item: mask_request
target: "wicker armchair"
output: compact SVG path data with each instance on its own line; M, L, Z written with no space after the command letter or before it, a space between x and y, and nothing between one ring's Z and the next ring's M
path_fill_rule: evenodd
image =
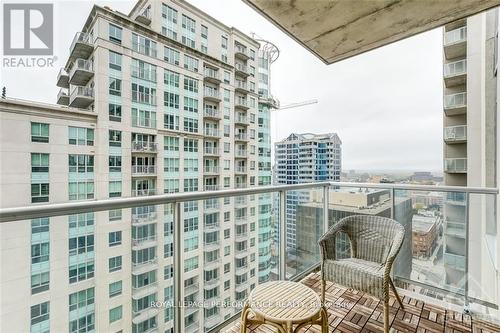
M404 240L404 227L396 221L385 217L360 215L355 215L344 218L334 225L320 238L319 243L321 250L321 276L322 280L321 301L325 302L325 288L326 280L351 288L368 293L384 301L384 332L389 332L389 285L403 310L404 307L390 276L392 266ZM336 259L336 236L340 231L348 235L351 248L351 259Z

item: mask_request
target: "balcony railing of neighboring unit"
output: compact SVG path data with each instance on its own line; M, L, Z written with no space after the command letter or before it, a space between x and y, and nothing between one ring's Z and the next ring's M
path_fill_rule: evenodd
M215 191L219 190L219 186L217 185L205 185L204 187L205 191Z
M218 81L220 81L220 76L219 71L208 67L205 67L204 70L204 74L206 78L209 78Z
M204 115L205 117L216 118L220 119L221 118L220 113L219 111L215 109L211 109L205 108L204 111Z
M238 80L235 81L236 84L236 88L246 91L248 91L248 87L247 82L242 81Z
M157 81L156 69L152 68L151 69L143 68L136 66L131 65L131 76L134 77L153 82Z
M137 21L146 25L149 25L151 22L152 17L150 7L146 8L142 11L139 14L136 18Z
M236 98L235 101L235 106L241 107L244 108L248 108L247 100L244 98Z
M156 242L157 238L157 235L150 235L148 236L136 239L133 238L132 241L132 246L139 246L143 245L147 243L148 244L154 242Z
M444 40L444 44L445 46L462 42L466 41L467 37L467 27L465 26L446 32L445 33Z
M235 119L235 123L247 125L249 124L248 119L247 117L241 116L236 116Z
M239 72L243 73L247 75L249 75L247 66L244 65L239 63L236 63L235 65L235 69Z
M461 60L445 64L444 67L444 75L445 77L449 77L466 74L467 70L467 62L465 58Z
M245 133L236 133L234 137L235 137L235 140L246 141L248 140L248 135Z
M90 34L82 32L77 32L74 38L70 47L70 55L73 51L83 51L83 48L90 51L88 54L88 56L93 48L93 42ZM78 44L83 46L82 50L77 49Z
M132 196L151 196L156 194L156 189L142 189L138 190L132 190Z
M245 150L236 150L235 152L235 156L238 157L247 157L247 151Z
M226 198L233 198L235 204L247 204L251 196L269 195L273 213L272 225L277 235L259 235L253 245L244 233L252 234L251 224L259 220L259 214L252 215L248 206L240 207L223 227L232 228L231 235L235 235L234 246L227 260L233 262L233 269L248 275L245 281L237 280L238 289L249 291L252 284L275 279L299 280L310 272L318 269L320 253L317 241L324 231L345 215L344 205L335 204L339 194L342 199L347 195L366 197L375 192L380 199L371 206L362 207L354 206L346 208L351 213L385 216L392 217L405 226L408 243L404 243L394 265L394 281L399 287L418 291L417 295L437 298L441 301L461 305L466 302L473 312L488 315L500 302L491 289L498 288L497 271L493 264L495 252L485 251L480 247L485 237L498 237L499 223L496 216L498 189L476 187L321 182L307 184L267 186L228 190L212 193L202 191L185 193L167 194L138 198L130 197L72 202L0 209L0 224L19 223L19 229L45 233L54 233L52 219L45 230L34 230L32 220L77 214L92 215L94 219L111 218L111 214L94 214L98 212L120 212L118 218L126 222L126 210L135 207L155 207L158 226L162 225L168 212L172 232L166 236L161 232L156 235L159 244L149 246L145 238L134 239L148 248L155 246L155 251L149 251L148 258L135 257L123 266L132 264L133 275L142 274L171 264L174 275L157 287L160 291L172 281L174 302L181 302L185 295L184 281L187 276L207 280L195 288L212 289L221 282L222 263L218 264L213 276L203 275L203 258L197 272L184 272L184 203L188 202L221 203ZM211 231L212 225L201 223L199 227L204 236L201 254L222 250L221 232ZM427 208L423 223L417 223L412 196L415 192L441 199ZM429 244L428 256L412 258L412 246L421 244L420 238L412 235L414 228L430 234L435 243ZM27 241L13 242L8 254L25 263L28 273L33 262L24 255L31 241L29 236ZM296 226L294 236L300 251L287 246L287 226ZM182 307L173 307L174 317L182 320L172 322L177 331L183 332ZM349 243L341 236L337 242L337 256L350 253ZM172 249L169 258L163 258L163 237L171 237ZM103 230L98 227L105 224L92 222L84 228L94 228L97 235ZM287 214L292 198L296 204L294 218ZM63 286L51 282L50 291L57 294ZM102 297L96 293L96 302L108 302L108 293ZM489 282L486 286L476 282L477 274ZM133 288L132 298L142 296L140 288ZM107 284L107 278L100 274L91 277ZM149 315L146 309L133 319L140 320ZM50 278L63 274L50 267ZM254 263L250 261L253 251L259 251ZM121 246L137 247L133 242L123 242ZM255 280L247 273L256 268ZM131 214L133 223L142 214ZM140 194L154 194L154 190L147 189ZM12 281L0 276L2 285ZM458 274L458 278L451 279L450 273ZM462 202L459 207L451 207L458 201ZM474 259L474 270L468 263ZM265 249L261 257L260 248ZM268 262L260 262L263 257ZM455 286L450 281L457 281Z
M465 92L460 92L462 93L457 93L444 96L444 105L445 109L449 109L462 107L466 107L467 103L467 93Z
M204 168L204 172L207 173L219 173L219 167L217 166L205 166Z
M204 134L207 136L215 137L219 137L220 135L220 133L218 129L214 128L210 128L206 127L205 129L204 127Z
M156 165L132 165L132 174L146 175L150 174L151 175L156 174Z
M220 100L221 99L220 94L220 92L216 89L211 89L207 87L205 87L204 92L204 97Z
M82 59L76 59L76 60L72 68L71 69L71 76L73 76L75 71L79 70L83 71L92 72L93 70L93 65L91 61L90 60Z
M444 140L447 141L451 142L458 141L465 141L467 138L467 125L460 125L456 126L449 126L444 128Z
M444 171L450 173L466 173L467 171L467 158L446 158L444 161Z
M240 55L246 58L250 57L249 56L249 53L246 47L242 45L236 44L235 45L234 51L236 55Z
M139 152L156 152L157 150L157 144L156 142L144 141L132 141L132 151Z
M205 147L204 150L205 155L219 155L219 148L217 147Z

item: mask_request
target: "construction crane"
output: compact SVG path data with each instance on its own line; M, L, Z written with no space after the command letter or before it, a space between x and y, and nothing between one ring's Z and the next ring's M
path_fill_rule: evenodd
M288 109L299 107L312 104L317 104L319 100L315 99L310 99L312 100L308 100L300 102L291 103L283 106L279 106L279 107L275 109L271 109L271 111L279 111L283 110Z

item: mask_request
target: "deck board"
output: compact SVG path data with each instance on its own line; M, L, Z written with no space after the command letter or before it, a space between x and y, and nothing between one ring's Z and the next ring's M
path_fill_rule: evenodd
M405 296L401 298L406 308L403 312L394 296L390 300L390 314L391 332L414 333L500 333L500 326L480 319L474 319L473 317ZM340 333L383 333L383 303L378 299L367 294L327 282L326 296L329 327L329 332ZM319 273L312 273L301 282L313 289L319 294L321 289ZM265 325L252 325L247 327L247 333L266 333L275 332L275 328ZM300 331L306 333L320 333L319 326L307 326ZM239 321L224 331L227 333L240 333L240 325Z

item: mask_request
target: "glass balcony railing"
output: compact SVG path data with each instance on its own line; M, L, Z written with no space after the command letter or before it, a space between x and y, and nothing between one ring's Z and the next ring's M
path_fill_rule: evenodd
M465 92L461 92L463 93L458 93L447 95L444 96L444 108L447 109L459 108L466 107L467 105L467 93Z
M201 191L136 198L132 197L7 208L0 209L0 232L3 236L0 246L3 267L17 267L10 274L0 277L3 290L3 304L16 313L16 317L3 316L3 324L19 328L18 318L26 318L29 331L33 303L15 302L16 296L25 292L35 303L50 302L50 309L69 308L69 312L51 313L44 325L67 327L90 320L96 331L108 331L108 321L96 321L98 308L113 314L122 306L120 328L138 330L217 332L236 318L251 290L259 283L281 279L300 280L319 270L320 256L317 240L325 231L344 217L356 214L392 217L405 227L406 237L394 266L394 281L398 287L411 291L414 300L457 306L467 305L474 315L481 315L483 320L496 316L495 308L500 304L497 294L490 292L498 287L495 244L483 239L498 239L499 222L496 216L497 189L394 184L324 183L283 185L226 190L219 196ZM340 259L351 254L349 239L339 234L335 244ZM416 194L442 198L423 206L413 200ZM154 195L154 189L132 191L132 195ZM212 300L211 304L197 304L203 300Z
M467 62L465 58L461 60L445 64L444 67L444 76L447 77L451 77L466 74L467 70Z
M448 142L461 141L465 141L467 138L467 125L459 125L457 126L449 126L444 128L444 140Z
M445 31L444 41L444 45L446 46L462 42L465 42L467 38L467 27L465 26L457 29L446 32Z
M450 173L466 173L467 171L467 158L445 158L444 163L444 171Z

